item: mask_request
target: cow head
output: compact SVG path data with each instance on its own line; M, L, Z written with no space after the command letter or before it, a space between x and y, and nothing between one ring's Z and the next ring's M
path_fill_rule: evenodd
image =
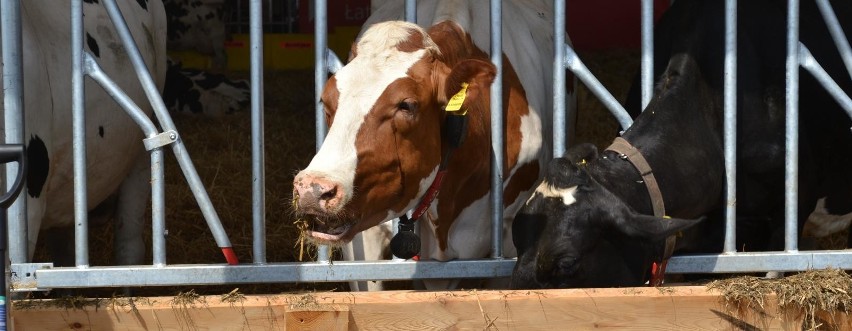
M443 109L449 97L460 90L463 82L468 84L464 106L472 111L488 97L488 92L496 70L490 63L474 59L461 60L453 56L450 63L427 32L414 24L403 22L386 22L373 25L365 32L353 49L351 61L326 83L321 99L330 128L327 137L307 168L298 173L294 180L293 205L297 215L308 222L308 233L315 241L328 244L339 244L349 241L356 233L401 215L416 205L435 177L442 155L441 131L445 115Z
M607 287L633 284L638 285L645 281L645 271L653 261L647 260L648 256L660 255L664 238L699 222L695 220L663 218L639 214L594 179L587 170L598 156L596 146L585 144L571 149L566 157L552 160L543 180L515 218L513 225L513 240L519 255L513 274L512 288L548 288ZM647 248L638 251L627 243L647 243L639 246Z

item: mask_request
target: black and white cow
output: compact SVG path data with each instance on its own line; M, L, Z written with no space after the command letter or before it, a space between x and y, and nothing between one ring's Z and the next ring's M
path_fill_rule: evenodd
M227 32L223 16L224 4L225 0L163 0L166 11L168 22L168 39L167 43L169 51L186 50L192 50L212 57L213 62L212 69L217 72L226 69L227 59L225 48L225 43L227 36Z
M27 146L29 168L26 193L28 210L29 252L32 256L40 230L66 227L56 233L73 234L67 228L73 225L73 201L71 93L70 6L68 2L24 1L22 5L22 26L25 122L25 142ZM141 264L145 250L141 236L145 209L150 189L148 163L142 142L143 132L107 93L90 79L86 83L88 202L91 209L115 193L119 193L116 215L116 260L122 264ZM87 0L83 5L85 27L84 40L86 51L92 54L104 71L147 113L151 112L146 96L132 69L130 61L101 1ZM160 0L119 0L118 4L139 47L141 54L157 85L162 89L166 68L166 25L163 5Z
M223 74L183 67L180 62L175 62L169 59L163 96L163 101L171 113L186 112L215 116L232 113L244 108L250 102L250 88L248 80L233 80Z
M724 202L723 125L723 66L724 10L722 1L676 1L655 28L656 84L654 99L621 138L638 150L638 155L617 140L611 149L599 152L594 145L582 144L570 149L566 157L553 160L541 184L514 221L514 242L520 254L511 281L514 288L540 288L638 286L648 281L652 263L662 260L665 238L682 231L681 252L720 252L723 240L720 212ZM738 107L737 247L748 252L781 248L772 238L783 230L785 130L785 62L786 0L752 0L739 2ZM849 200L835 200L849 196L852 154L852 120L809 74L800 70L800 126L799 207L801 224L821 196L828 196L827 204L846 208L833 210L833 214L847 214L852 206ZM852 85L814 2L804 1L801 6L801 40L847 93L852 92ZM835 9L848 35L852 30L852 3L835 1ZM646 184L655 180L662 199L654 199ZM643 156L651 170L640 173L638 156Z

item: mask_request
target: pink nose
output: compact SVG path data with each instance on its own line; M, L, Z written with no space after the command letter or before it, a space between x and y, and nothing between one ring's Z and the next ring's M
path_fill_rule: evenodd
M322 215L323 214L332 214L337 212L343 199L343 190L340 184L336 182L323 177L300 173L294 180L294 205L299 213L305 213Z

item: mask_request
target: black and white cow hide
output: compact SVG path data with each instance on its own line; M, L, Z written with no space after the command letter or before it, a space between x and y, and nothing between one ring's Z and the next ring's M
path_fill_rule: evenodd
M594 145L582 144L570 149L566 157L553 160L543 181L514 221L514 242L520 254L511 281L514 288L541 288L638 286L648 281L651 263L662 260L665 237L682 232L678 245L680 253L699 252L704 253L721 252L723 222L720 216L724 201L723 114L724 5L722 1L676 1L655 27L655 51L656 85L653 99L622 137L642 153L658 182L667 218L653 216L651 199L641 174L622 154L609 150L599 152ZM785 96L785 54L786 0L751 0L739 2L737 103L738 107L737 248L744 251L781 250L784 214ZM850 118L807 71L800 70L799 230L820 197L827 197L826 204L834 215L851 212L852 139ZM852 84L814 2L801 2L800 40L848 94L852 91ZM852 2L832 1L846 34L852 33Z

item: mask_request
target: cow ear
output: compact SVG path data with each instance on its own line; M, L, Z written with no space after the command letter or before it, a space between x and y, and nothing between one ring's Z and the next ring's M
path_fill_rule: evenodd
M569 159L573 163L576 165L584 165L585 163L595 159L598 157L598 148L594 144L588 143L582 143L577 145L570 148L566 153L565 158Z
M663 218L635 213L631 210L626 217L617 217L613 219L615 228L624 234L631 237L645 238L650 240L657 241L662 240L681 231L697 224L705 219L705 216L698 219L687 219L663 217Z
M496 69L494 65L489 62L472 59L468 59L460 62L453 67L444 82L444 92L447 97L456 95L462 88L462 83L466 83L467 87L466 96L461 107L468 110L471 105L482 102L481 98L488 93L496 74Z

